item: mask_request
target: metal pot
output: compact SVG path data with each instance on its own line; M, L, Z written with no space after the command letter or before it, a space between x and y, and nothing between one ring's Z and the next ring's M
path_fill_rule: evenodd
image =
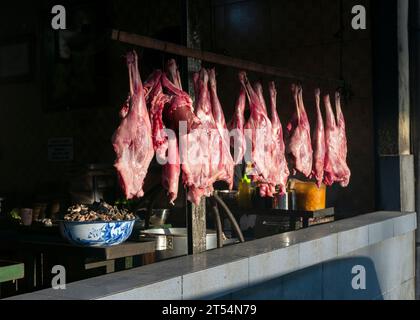
M222 198L224 200L236 200L238 195L238 191L222 190L218 190L220 191L216 191L220 198Z
M149 220L150 221L150 225L157 227L161 227L161 226L165 225L169 215L170 215L170 210L168 209L153 209L152 211L152 215Z
M71 201L74 203L78 203L91 204L106 199L113 199L116 189L116 181L115 170L111 164L90 164L80 167L74 167L71 173L71 177L69 182L70 188Z
M151 229L140 232L143 238L153 238L156 242L156 257L158 260L167 259L180 256L187 255L188 251L187 228L175 228L165 229L161 228L159 229ZM208 231L206 241L206 249L209 250L217 248L217 236L215 231Z
M280 196L278 194L274 196L273 201L273 209L286 210L296 210L296 194L294 190L289 190L291 191L286 192L286 194Z
M220 191L216 191L217 195L229 206L231 206L236 207L238 203L238 196L239 192L237 191L222 190Z

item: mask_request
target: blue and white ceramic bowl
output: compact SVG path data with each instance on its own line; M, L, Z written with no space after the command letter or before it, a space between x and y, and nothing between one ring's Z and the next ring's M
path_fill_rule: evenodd
M132 232L135 220L129 221L119 221L105 222L101 221L97 222L84 222L60 221L60 229L62 236L68 240L71 243L78 246L93 247L107 247L121 244L129 238Z

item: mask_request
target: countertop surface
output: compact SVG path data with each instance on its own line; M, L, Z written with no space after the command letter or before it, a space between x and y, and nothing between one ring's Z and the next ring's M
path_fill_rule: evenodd
M417 230L417 213L376 212L348 219L273 236L203 253L195 256L185 256L130 270L89 279L67 285L65 290L48 289L29 294L8 298L12 300L29 299L66 299L171 299L212 298L250 286L330 260L336 259L357 250Z

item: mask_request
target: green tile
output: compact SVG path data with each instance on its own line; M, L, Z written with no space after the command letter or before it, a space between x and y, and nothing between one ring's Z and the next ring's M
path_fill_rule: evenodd
M0 261L0 283L21 279L24 277L24 264L22 263L10 262L4 261Z

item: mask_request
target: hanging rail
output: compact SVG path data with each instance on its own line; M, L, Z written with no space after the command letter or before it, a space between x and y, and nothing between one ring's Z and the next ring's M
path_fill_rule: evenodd
M321 77L303 73L297 73L270 66L260 64L244 60L234 58L223 55L213 53L190 48L172 43L163 41L148 37L117 30L113 30L111 38L116 41L168 53L191 58L212 63L237 68L235 69L250 71L262 74L301 81L309 80L319 82L325 82L339 86L344 87L345 81L341 80Z

